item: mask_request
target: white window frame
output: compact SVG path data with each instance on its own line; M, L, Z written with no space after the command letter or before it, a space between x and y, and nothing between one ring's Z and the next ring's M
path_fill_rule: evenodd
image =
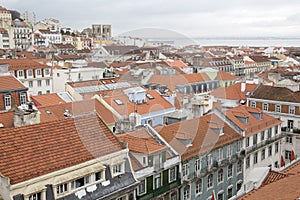
M177 170L176 166L173 167L168 170L169 173L168 174L169 179L169 183L172 182L176 181L177 179ZM171 174L174 169L174 178L171 177Z
M162 177L161 173L157 173L159 174L155 174L153 177L153 189L155 190L160 188L161 186L162 188ZM159 180L159 182L156 181Z
M182 166L182 177L185 177L189 175L189 163L184 163Z
M5 95L4 96L4 102L5 110L8 110L12 108L12 106L11 95L7 94Z
M27 101L25 100L27 100L26 95L27 94L23 92L21 93L20 94L20 105L25 105Z
M203 181L204 180L200 179L196 181L195 184L195 191L196 195L198 195L202 193L202 189ZM200 183L200 184L197 183L201 182Z
M263 103L263 109L264 111L268 111L268 103Z
M42 195L43 197L42 191L38 192L37 192L29 195L28 198L30 200L40 200L38 199L42 200L43 199ZM38 198L38 194L40 197L41 198Z
M24 71L22 70L18 70L18 77L24 77Z
M222 183L224 180L224 170L223 169L219 169L217 174L218 176L218 181L217 179L218 183ZM221 172L221 173L220 174L220 172Z
M147 183L146 179L145 179L141 181L138 187L138 195L141 196L141 195L146 194L147 190ZM143 184L144 190L142 193L140 187L141 186L142 186Z
M295 106L289 106L289 114L293 114L294 116L295 112Z
M30 68L28 71L27 69L27 75L28 77L32 77L33 76L33 72Z
M254 108L256 108L256 102L255 101L251 101L251 105L250 106Z
M213 187L213 181L214 183L213 178L213 174L209 174L208 176L207 174L207 189L209 189ZM211 181L210 179L209 176L210 177L212 177Z
M227 167L227 178L232 178L233 176L233 164L229 164ZM231 170L230 168L231 165ZM229 172L230 172L230 173L229 174Z
M45 76L49 76L50 74L50 70L46 68L45 70L44 68L44 74Z
M190 185L186 185L183 189L183 200L187 200L190 199L190 189L191 189ZM187 191L186 189L187 187Z
M113 175L113 176L117 176L124 173L124 163L120 163L113 165L112 169Z
M281 110L281 105L280 104L276 104L275 107L275 112L279 112L280 114Z
M56 186L56 193L57 195L61 195L69 191L69 189L68 185L69 187L68 183L63 183L61 184L60 184Z
M36 69L36 76L41 77L39 76L43 76L42 75L41 69Z
M46 82L46 86L50 86L50 79L46 79L45 82Z

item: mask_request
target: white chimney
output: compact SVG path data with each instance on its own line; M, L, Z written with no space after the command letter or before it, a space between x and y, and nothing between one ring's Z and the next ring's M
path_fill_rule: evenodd
M247 83L243 82L241 84L241 92L245 92L246 88L246 84Z

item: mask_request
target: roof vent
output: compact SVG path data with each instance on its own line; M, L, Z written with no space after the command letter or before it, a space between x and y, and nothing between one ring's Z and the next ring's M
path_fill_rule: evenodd
M0 128L4 128L4 126L1 122L0 124Z

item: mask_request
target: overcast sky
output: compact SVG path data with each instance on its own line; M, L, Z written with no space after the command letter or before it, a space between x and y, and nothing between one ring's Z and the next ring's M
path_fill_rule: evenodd
M69 27L79 30L87 27L91 27L91 24L112 24L113 35L119 34L129 31L146 28L156 28L170 30L184 35L188 37L228 37L235 36L239 37L252 36L267 36L284 37L289 36L296 37L300 37L300 0L193 0L152 0L150 1L138 0L37 0L0 0L2 6L12 10L16 10L22 13L27 10L35 12L37 20L48 18L54 18L60 20L62 26Z

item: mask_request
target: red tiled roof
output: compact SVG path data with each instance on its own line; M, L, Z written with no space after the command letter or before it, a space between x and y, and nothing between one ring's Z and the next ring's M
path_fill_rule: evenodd
M225 88L221 87L218 88L212 91L211 94L212 95L216 98L226 99L233 100L243 100L247 99L246 95L248 92L252 92L258 85L254 84L246 84L245 91L243 92L241 91L241 87L242 83L236 83Z
M282 121L279 120L273 117L262 112L260 109L256 108L247 107L243 105L240 105L240 106L232 108L232 109L225 111L225 115L234 123L240 128L245 131L245 135L248 136L254 133L256 133L271 127L281 124ZM251 114L252 113L261 113L262 117L262 120L258 119ZM248 122L247 124L239 120L237 117L239 117L248 118Z
M67 111L66 110L72 115L78 115L90 113L95 111L95 101L96 100L92 99L91 100L87 100L74 102L55 104L57 105L52 105L40 107L38 109L40 112L40 120L42 123L57 120L62 120L66 118L67 117L63 114Z
M105 102L107 103L115 109L120 115L124 115L127 116L132 113L136 111L141 115L145 114L159 111L167 109L173 108L172 104L171 104L166 100L155 90L149 90L148 89L147 94L151 94L153 98L151 100L146 97L148 102L136 105L135 103L129 101L128 96L121 90L113 90L111 96L109 97L104 97ZM119 105L114 101L118 99L124 104L120 105Z
M270 100L280 101L289 102L299 103L300 101L300 91L294 92L287 88L281 87L276 87L264 85L260 85L253 93L253 95L251 95L251 98L261 99Z
M99 101L97 100L95 100L95 108L97 113L100 117L107 125L115 123L117 120L118 122L118 118L108 109Z
M194 73L192 74L173 75L169 76L155 75L153 75L148 82L148 83L152 83L156 84L165 85L171 90L174 91L177 85L183 85L192 83L203 82L210 80L210 78L204 73Z
M155 128L158 133L182 156L182 160L186 160L194 156L199 155L205 152L209 152L211 150L225 145L237 140L242 139L242 136L240 135L218 117L214 114L209 114L195 119L184 121L166 126L159 126ZM214 127L210 124L218 124L223 127L223 135L217 134L213 129ZM182 142L182 140L186 141L190 140L192 146L187 146Z
M9 65L8 70L10 71L14 70L29 69L37 69L48 68L52 68L44 64L41 64L31 59L0 59L0 64L7 64Z
M14 111L7 111L9 112L4 112L0 113L0 125L1 123L4 127L2 128L10 128L14 127ZM2 129L1 127L0 130Z
M151 154L162 150L166 148L168 148L167 147L158 143L147 133L145 129L141 129L133 132L121 134L118 134L117 137L124 143L128 144L128 146L129 150L136 153Z
M7 90L22 89L26 89L26 87L17 79L13 76L9 75L3 75L5 76L0 76L0 91Z
M237 76L236 76L224 71L220 70L219 70L215 79L213 80L222 80L220 81L235 80L241 78Z
M65 103L66 102L55 93L52 94L45 94L36 96L32 96L30 97L33 102L34 103L36 107L41 107L55 105L63 103Z
M269 183L257 189L252 191L239 199L243 200L247 200L268 199L274 199L283 200L298 199L300 196L299 186L300 178L300 166L299 162L282 172L286 175L280 175L282 176L276 178L276 181L272 181Z
M265 179L262 184L262 186L272 183L283 178L287 176L286 174L279 172L274 171L270 171L266 178Z
M59 170L74 166L117 151L122 150L121 146L113 135L109 130L97 116L95 114L78 117L73 119L68 119L11 129L0 130L0 170L2 175L9 178L12 185Z

